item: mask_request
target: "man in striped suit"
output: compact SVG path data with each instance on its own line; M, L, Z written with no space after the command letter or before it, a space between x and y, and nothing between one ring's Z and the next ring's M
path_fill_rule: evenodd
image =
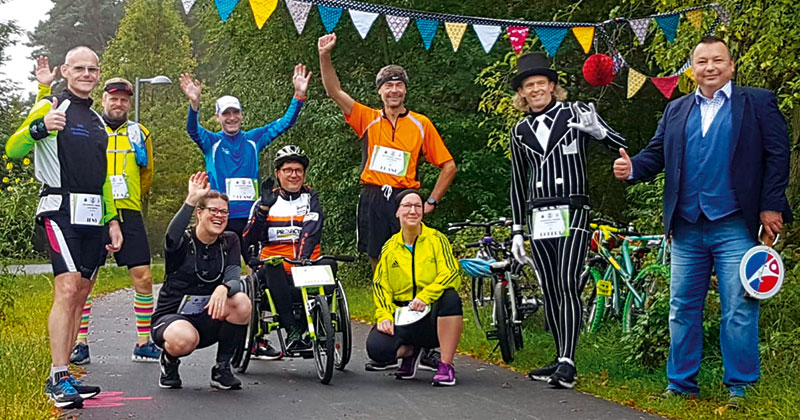
M512 172L510 193L513 218L513 241L512 252L517 261L534 265L542 285L545 301L546 319L553 333L557 352L556 360L544 367L529 372L530 379L545 381L558 388L573 388L576 371L574 357L582 319L582 312L578 278L584 262L590 233L587 229L589 222L589 203L587 179L587 145L592 138L614 150L627 147L626 140L609 127L597 114L593 104L564 101L567 93L558 84L557 73L551 69L549 59L542 53L536 52L519 57L518 72L510 82L515 91L514 106L527 114L511 131L510 141ZM532 260L526 255L523 232L523 221L527 224L531 236Z

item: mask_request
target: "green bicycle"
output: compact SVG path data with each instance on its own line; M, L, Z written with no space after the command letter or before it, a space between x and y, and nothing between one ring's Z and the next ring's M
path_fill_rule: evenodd
M334 275L336 262L354 262L354 257L330 256L322 256L313 260L293 260L280 257L272 257L251 265L253 273L245 277L244 286L251 300L253 309L252 314L243 345L238 348L232 360L232 365L240 373L246 372L258 338L275 331L278 339L279 346L286 357L314 358L318 378L324 384L330 383L334 369L344 370L352 355L352 332L348 306L345 291L339 279ZM280 327L280 320L274 303L269 291L259 279L257 274L262 264L278 265L285 261L292 265L292 277L294 285L301 291L303 312L306 316L308 337L311 341L311 349L300 350L295 352L287 351L286 341Z
M586 264L580 278L580 285L584 299L584 328L589 332L595 332L606 318L621 318L623 332L628 334L638 318L647 311L657 290L659 279L669 280L669 240L663 235L641 235L632 228L598 219L589 224L594 231ZM645 256L656 249L657 255L653 263L645 265ZM642 245L633 248L634 243ZM619 252L612 251L619 247Z

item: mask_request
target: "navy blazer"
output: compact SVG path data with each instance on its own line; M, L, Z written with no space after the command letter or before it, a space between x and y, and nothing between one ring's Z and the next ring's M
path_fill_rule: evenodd
M753 238L757 238L760 222L760 211L782 212L784 224L792 221L792 215L785 193L789 179L790 152L787 126L784 117L779 110L775 95L769 90L732 85L732 144L730 156L724 157L731 160L731 178L736 196ZM663 170L665 174L663 209L664 224L667 235L671 234L678 198L685 142L685 127L692 107L697 105L693 92L668 104L660 121L656 133L646 148L632 158L634 180L643 180L654 176Z

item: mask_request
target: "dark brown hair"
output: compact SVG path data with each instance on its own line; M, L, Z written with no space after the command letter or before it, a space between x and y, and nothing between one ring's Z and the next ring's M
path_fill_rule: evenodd
M223 200L229 204L229 199L227 195L223 193L219 192L215 190L211 190L201 198L199 200L197 206L199 208L205 208L208 201L219 198Z
M698 45L705 44L709 44L722 43L725 47L730 59L733 60L733 58L729 48L726 42L722 38L712 35L706 35L701 39L692 51L692 57L693 57Z

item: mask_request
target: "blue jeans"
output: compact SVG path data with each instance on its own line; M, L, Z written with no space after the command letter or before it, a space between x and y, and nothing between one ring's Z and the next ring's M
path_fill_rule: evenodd
M702 356L703 336L702 316L713 264L718 279L721 308L720 342L724 369L723 381L732 396L744 396L744 388L758 380L760 373L758 338L759 301L746 298L739 277L739 264L746 251L756 244L748 232L745 221L740 212L711 222L702 215L696 223L691 223L679 217L675 221L672 250L669 324L671 342L667 366L668 388L680 393L699 394L697 379Z

